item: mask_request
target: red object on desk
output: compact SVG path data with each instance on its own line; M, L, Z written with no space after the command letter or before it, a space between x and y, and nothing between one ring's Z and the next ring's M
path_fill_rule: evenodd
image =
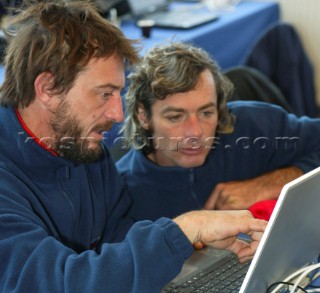
M255 218L266 220L268 221L269 220L274 208L277 201L278 200L263 200L265 201L261 201L254 204L249 207L249 211L252 213Z

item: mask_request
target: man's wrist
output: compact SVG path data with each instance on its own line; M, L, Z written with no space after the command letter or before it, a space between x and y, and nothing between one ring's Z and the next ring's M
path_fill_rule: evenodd
M196 216L197 211L192 211L179 216L172 220L180 227L180 228L184 233L191 243L191 244L195 244L197 242L201 240L199 234L199 229L200 225L198 222L200 221L200 217Z
M194 249L192 245L191 244L189 239L185 233L177 223L173 220L171 220L167 218L159 218L155 223L163 227L166 231L166 237L168 241L168 243L173 243L172 247L178 254L182 255L184 259L186 259L192 255Z

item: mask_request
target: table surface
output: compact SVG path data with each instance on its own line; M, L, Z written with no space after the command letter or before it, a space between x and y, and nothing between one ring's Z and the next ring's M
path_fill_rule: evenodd
M121 29L128 38L141 40L143 46L141 54L156 44L172 40L191 42L207 50L218 62L222 68L226 68L241 64L243 58L251 44L253 45L256 39L265 29L279 20L280 16L279 4L275 1L256 1L244 0L229 11L212 11L219 14L218 20L188 30L163 28L153 27L151 33L151 37L143 40L140 28L137 27L134 20L130 19L123 20L121 24ZM200 4L188 4L181 5L198 5Z

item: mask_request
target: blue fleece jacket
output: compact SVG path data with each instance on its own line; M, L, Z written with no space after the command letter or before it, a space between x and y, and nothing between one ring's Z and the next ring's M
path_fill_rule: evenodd
M165 217L154 222L144 221L134 224L126 215L131 201L125 191L121 178L118 174L108 152L104 150L101 160L90 164L75 165L69 161L52 153L36 141L12 108L0 108L0 286L0 292L30 292L53 293L66 292L75 293L101 292L124 293L133 292L142 293L159 292L162 287L179 272L185 259L190 256L193 250L191 244L175 223Z
M232 134L217 136L211 151L208 156L204 165L196 168L168 167L161 167L148 160L141 151L132 150L117 162L117 168L123 176L129 192L133 199L132 216L138 219L155 219L160 216L173 217L187 211L202 208L208 197L218 183L252 178L278 168L290 166L298 166L304 173L320 166L320 119L311 119L307 117L298 118L286 112L280 107L261 102L237 101L228 103L228 108L236 116L235 129Z

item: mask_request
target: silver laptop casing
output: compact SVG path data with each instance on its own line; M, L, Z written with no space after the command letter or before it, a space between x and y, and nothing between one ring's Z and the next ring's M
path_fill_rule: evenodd
M318 228L320 209L320 167L309 172L285 185L282 190L267 226L244 280L239 293L260 293L265 292L270 285L276 282L282 281L288 276L297 270L313 262L320 253L320 229ZM211 265L231 253L229 252L208 247L202 250L196 252L187 260L183 267L182 271L176 278L172 280L171 284L180 284L191 278Z
M320 252L320 234L319 223L320 201L320 168L316 168L284 186L282 190L265 232L258 247L257 251L252 261L239 293L250 293L265 292L268 286L278 281L282 281L288 276L300 268L314 261Z

